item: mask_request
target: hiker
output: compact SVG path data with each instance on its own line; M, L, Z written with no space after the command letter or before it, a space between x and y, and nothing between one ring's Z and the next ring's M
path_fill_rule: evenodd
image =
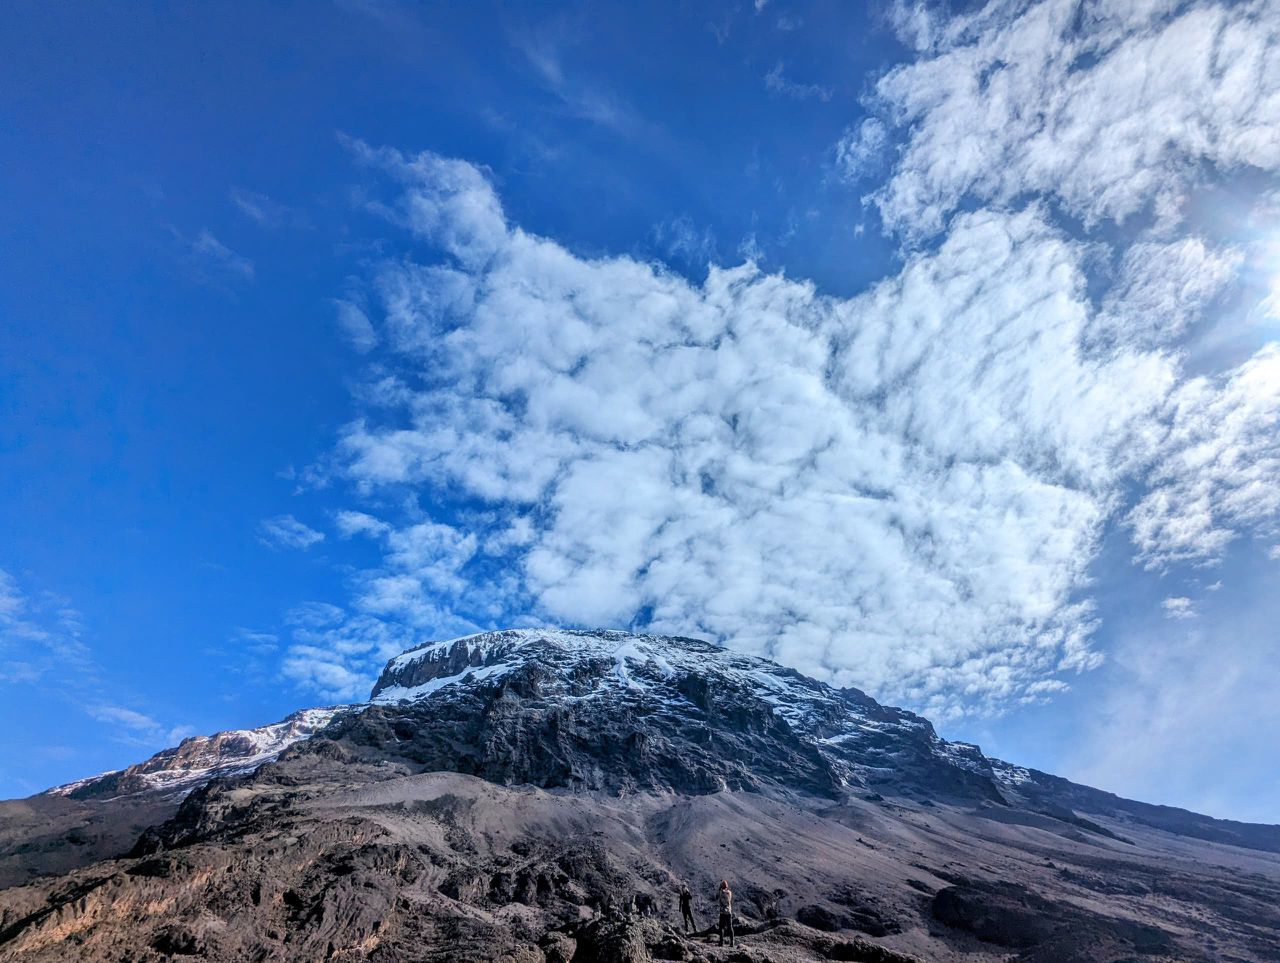
M682 925L686 933L696 931L696 924L693 917L691 908L692 896L687 884L682 884L679 896L679 904L682 916Z
M734 935L732 915L732 903L733 895L726 880L722 879L719 885L718 896L719 913L718 928L720 946L724 945L726 932L728 933L730 946L734 946Z

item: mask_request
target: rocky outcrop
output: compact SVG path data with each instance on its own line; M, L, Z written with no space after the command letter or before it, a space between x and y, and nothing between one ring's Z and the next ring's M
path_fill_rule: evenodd
M504 787L456 773L406 774L397 766L297 753L242 779L212 783L183 803L182 831L158 834L134 855L0 893L0 961L269 960L296 963L318 960L547 961L788 961L860 960L893 963L942 959L1050 961L1195 960L1203 939L1212 939L1220 958L1272 961L1280 924L1280 878L1238 862L1238 851L1205 845L1189 860L1185 845L1153 832L1128 845L1101 837L1083 843L993 822L952 803L921 807L740 792L697 795L639 792L626 796ZM737 946L720 950L710 935L716 882L723 876L735 886ZM675 895L681 882L693 888L697 934L681 933ZM1103 900L1091 886L1104 879L1112 888Z

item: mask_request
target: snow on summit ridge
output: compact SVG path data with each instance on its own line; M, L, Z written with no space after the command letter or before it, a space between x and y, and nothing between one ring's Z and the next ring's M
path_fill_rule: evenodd
M177 800L219 776L248 777L268 762L304 758L357 760L421 773L460 772L503 785L530 785L549 790L668 791L693 795L733 790L917 803L951 799L987 812L1008 812L1119 840L1126 825L1139 825L1197 838L1280 853L1280 827L1252 826L1134 801L986 756L978 745L943 740L926 718L879 702L855 688L836 688L763 658L738 653L703 640L615 631L541 628L498 630L421 644L388 660L366 703L300 711L273 725L193 737L134 766L49 790L50 794L82 800L111 800L142 795Z
M187 737L176 747L163 750L145 761L128 767L79 780L47 790L47 794L76 798L117 797L153 791L182 796L213 778L249 772L274 759L289 746L309 738L349 707L328 707L298 710L277 723L255 728L222 731L210 736Z
M611 663L612 669L601 678L605 688L649 690L651 695L659 695L656 688L679 675L710 675L757 691L780 714L796 721L805 704L815 699L829 700L839 691L866 696L857 690L837 690L767 659L741 654L707 641L685 637L633 633L617 630L512 629L483 632L450 640L427 643L391 659L371 693L370 702L383 704L419 700L454 684L497 679L532 661L554 671L567 674L583 663ZM928 723L911 715L920 724L928 728Z

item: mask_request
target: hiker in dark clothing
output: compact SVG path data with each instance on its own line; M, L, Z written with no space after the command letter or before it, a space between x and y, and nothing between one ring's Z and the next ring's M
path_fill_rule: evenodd
M724 946L726 931L729 938L729 945L734 946L734 934L732 916L732 903L733 895L726 880L721 880L718 892L719 919L718 923L719 945Z
M686 933L696 931L696 925L692 913L691 906L692 898L691 893L687 885L682 885L679 895L679 904L682 916L682 925Z

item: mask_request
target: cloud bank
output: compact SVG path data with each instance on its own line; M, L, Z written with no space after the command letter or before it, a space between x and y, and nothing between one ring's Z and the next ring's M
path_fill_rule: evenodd
M885 75L875 90L884 120L865 120L837 151L845 166L864 177L901 129L888 179L871 196L888 228L905 239L902 269L854 298L837 298L753 264L711 269L701 284L632 257L586 258L509 222L488 175L465 161L354 146L361 159L397 185L378 211L415 237L415 256L384 261L369 284L371 373L360 394L361 417L344 430L331 469L351 482L363 505L334 520L342 537L372 539L384 561L354 577L352 607L304 614L285 671L332 696L360 694L373 667L406 640L506 622L628 626L704 636L944 717L1042 700L1097 663L1089 572L1108 524L1125 524L1142 565L1215 564L1235 537L1276 535L1280 352L1269 346L1233 369L1190 378L1180 340L1238 280L1241 252L1186 227L1182 202L1217 167L1277 168L1275 12L1261 5L1122 6L1051 3L993 5L950 21L901 7L896 20L919 57ZM1145 225L1122 236L1101 229L1147 212Z

